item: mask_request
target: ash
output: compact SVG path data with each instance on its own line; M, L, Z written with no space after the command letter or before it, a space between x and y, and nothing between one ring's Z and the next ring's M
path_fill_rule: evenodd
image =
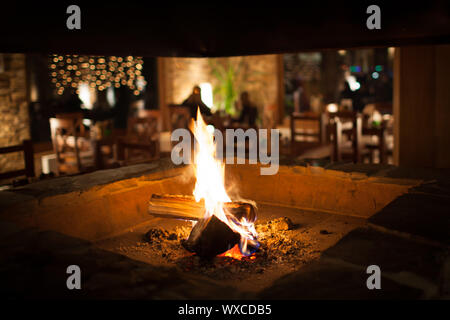
M261 246L256 253L248 257L244 257L240 260L229 257L217 256L212 259L203 259L185 250L181 245L181 240L188 238L192 227L176 227L173 231L160 228L152 228L144 235L144 239L134 248L118 248L125 253L130 254L129 249L150 259L153 263L176 266L184 271L208 276L215 279L235 279L244 278L251 274L262 274L271 269L283 267L282 269L295 270L312 258L315 253L311 245L301 240L296 227L289 218L284 217L265 222L255 224Z

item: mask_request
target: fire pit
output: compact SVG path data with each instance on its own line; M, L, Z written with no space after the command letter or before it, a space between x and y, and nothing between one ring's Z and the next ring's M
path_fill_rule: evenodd
M275 281L285 275L302 270L304 266L320 259L324 251L335 245L352 230L367 226L367 219L417 184L417 181L376 176L370 177L361 173L345 172L298 166L281 166L277 176L259 176L259 165L228 165L224 174L220 173L221 185L229 197L208 211L205 199L193 193L199 180L194 167L188 166L175 167L169 160L147 165L101 171L77 177L57 178L50 183L43 181L9 192L0 193L2 208L1 217L24 227L36 227L42 230L54 230L65 236L88 240L95 248L107 251L124 259L121 264L131 261L139 261L149 268L163 268L167 270L176 270L178 279L184 278L189 282L192 276L199 277L199 284L214 282L218 287L231 286L238 292L259 292L272 286ZM217 207L235 218L237 222L249 222L252 238L240 235L212 254L201 255L184 242L189 238L195 221L220 218L214 212ZM253 243L259 243L259 248L254 252L243 252L243 238L254 248ZM205 242L214 249L220 247L216 239ZM176 205L177 200L190 204ZM83 268L89 275L89 266ZM115 283L114 277L106 283ZM43 243L47 249L53 245ZM235 234L233 227L225 223ZM128 274L121 269L122 276ZM210 174L205 177L212 181ZM213 297L221 297L216 292Z
M238 246L211 258L205 258L186 250L182 244L189 236L192 229L191 221L159 217L138 226L121 235L96 242L96 245L105 250L116 252L147 263L170 267L175 267L188 274L194 274L214 280L219 280L223 283L243 290L255 292L271 285L273 281L285 275L300 269L305 265L318 259L323 251L334 244L344 235L353 229L366 225L365 220L361 218L333 215L321 212L306 211L298 209L266 205L260 205L258 209L258 219L255 223L255 228L260 246L256 252L248 256L243 256Z

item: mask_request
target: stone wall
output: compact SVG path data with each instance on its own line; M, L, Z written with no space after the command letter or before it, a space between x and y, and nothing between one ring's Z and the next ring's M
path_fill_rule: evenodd
M193 86L205 82L209 82L214 87L218 82L213 72L213 65L219 63L224 65L231 64L236 67L241 64L240 71L236 80L235 85L239 91L248 91L252 102L256 104L260 110L260 115L270 107L277 105L279 97L279 81L278 77L279 69L279 56L275 55L260 55L258 56L252 56L221 58L164 58L163 78L164 84L164 94L166 103L180 104L191 94Z
M25 54L0 54L0 147L22 144L22 140L30 138L28 107L27 100ZM0 155L0 172L15 170L23 168L23 153L11 153L13 154Z

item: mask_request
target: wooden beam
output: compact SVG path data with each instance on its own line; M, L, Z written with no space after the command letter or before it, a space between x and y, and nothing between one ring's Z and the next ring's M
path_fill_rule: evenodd
M98 2L82 3L81 8L81 30L70 30L66 27L67 3L58 2L46 7L37 2L24 5L19 2L9 1L1 5L4 14L0 20L0 52L34 52L67 54L159 56L172 57L204 57L286 53L313 50L450 43L450 21L448 1L410 2L392 1L379 4L381 11L381 29L369 30L366 25L368 2L357 1L348 5L341 2L317 2L281 3L275 6L239 5L218 6L207 5L197 6L190 3L175 6L171 3L156 5L152 2L138 2L128 1L126 6L120 3L110 3L106 6ZM120 23L111 23L111 18L120 16Z
M435 68L436 64L435 55L436 46L417 46L419 47L398 48L396 49L394 73L394 114L396 125L394 133L395 149L395 164L402 166L417 167L434 167L436 156L436 139L435 135L436 103L436 83Z

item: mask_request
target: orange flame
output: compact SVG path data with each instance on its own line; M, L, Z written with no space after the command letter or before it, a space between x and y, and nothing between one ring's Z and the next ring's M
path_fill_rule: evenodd
M243 256L241 252L238 245L235 245L233 248L217 256L222 257L229 257L235 259L240 260L244 257Z
M232 201L226 191L224 182L225 166L221 160L216 159L216 145L214 141L214 136L208 129L206 124L203 119L199 110L197 110L197 121L192 121L191 128L197 141L197 148L195 151L194 169L196 178L196 182L193 194L197 202L204 198L205 210L204 219L210 218L213 214L233 230L241 235L240 251L238 246L237 248L242 258L241 250L245 255L247 252L247 245L249 241L256 241L257 234L252 222L247 221L244 216L241 221L236 221L235 217L230 216L224 208L223 204Z
M239 245L235 245L233 248L217 256L220 257L227 257L232 258L238 260L242 260L242 259L244 256L241 252ZM252 255L248 258L251 260L252 260L256 259L256 255Z

